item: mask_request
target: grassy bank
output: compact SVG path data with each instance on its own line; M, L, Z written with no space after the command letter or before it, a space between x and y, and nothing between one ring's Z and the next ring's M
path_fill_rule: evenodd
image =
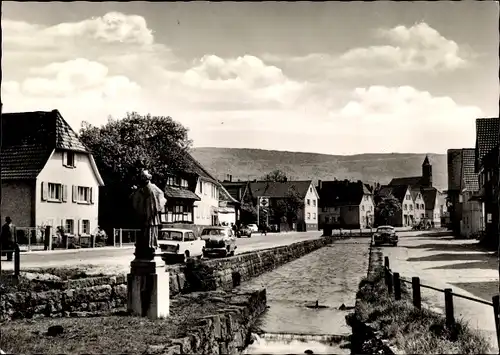
M188 327L197 323L201 317L212 314L215 310L214 303L205 301L205 295L201 294L198 298L171 300L169 318L152 321L146 318L134 317L124 314L119 314L103 317L75 318L61 318L57 319L45 318L33 320L23 320L1 323L0 349L8 353L19 354L147 354L162 353L162 347L168 339L175 339L184 336ZM48 329L52 326L62 326L63 332L58 335L48 335Z
M487 353L489 349L489 343L479 332L470 328L464 321L458 320L453 328L448 329L445 324L444 316L437 314L425 309L419 310L414 307L411 300L411 296L407 290L406 283L402 283L402 300L396 302L393 296L389 295L385 284L383 268L379 267L371 277L362 281L357 296L360 300L357 305L355 316L359 321L372 324L382 332L382 338L388 339L398 348L409 354L441 354L445 353L476 354Z

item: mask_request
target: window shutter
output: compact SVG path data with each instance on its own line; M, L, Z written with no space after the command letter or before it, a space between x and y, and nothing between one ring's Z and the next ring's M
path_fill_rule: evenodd
M77 222L77 232L76 234L80 236L82 233L82 223L81 219L78 219Z
M93 188L91 187L89 188L90 198L90 203L92 204L94 203Z
M41 194L43 202L48 200L48 183L46 182L42 182L41 185L42 192Z
M67 189L67 185L62 185L62 202L66 202L67 200L67 193L68 193Z
M66 166L67 154L67 152L63 151L62 154L62 165L65 166Z
M76 202L77 200L77 188L79 188L75 185L73 185L72 188L72 202Z

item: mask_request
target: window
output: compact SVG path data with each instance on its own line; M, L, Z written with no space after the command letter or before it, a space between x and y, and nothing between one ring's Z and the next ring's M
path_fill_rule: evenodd
M75 161L75 154L74 152L66 151L67 152L63 152L63 165L66 167L74 168L76 166Z
M328 207L323 207L322 210L324 212L328 212Z
M364 211L365 211L365 206L363 205L361 205L361 210Z
M373 206L371 205L370 204L369 211L372 211L373 210Z
M406 200L410 200L411 198L411 196L410 195L406 195Z
M424 214L422 212L421 217L422 218L424 218Z
M407 210L408 208L407 204L404 204L404 210Z
M48 183L48 199L51 200L56 200L61 201L62 199L62 191L63 189L62 184L52 183Z
M183 240L188 241L194 241L196 239L194 233L192 232L187 232L185 235L185 239Z
M307 205L310 206L310 199L307 199Z
M313 213L313 220L316 220L316 213Z
M74 202L78 202L91 203L92 199L91 198L91 189L90 187L78 186L74 186L73 195L73 200ZM75 195L76 192L76 197Z
M413 205L410 205L410 211L413 211Z
M364 225L365 221L365 216L362 216L362 222Z
M312 193L312 187L310 187L309 191Z
M307 219L310 220L311 218L311 213L308 212L307 215Z
M313 200L313 206L316 207L316 200Z
M82 234L90 234L90 221L88 220L82 220L82 227L81 225L82 230Z
M166 207L166 212L161 214L161 221L164 223L182 222L186 222L193 223L193 207L189 205L185 204L178 204L176 205L171 205Z
M203 181L200 180L199 183L199 189L200 193L203 193Z
M65 232L69 234L74 234L74 221L71 219L67 219L65 222Z

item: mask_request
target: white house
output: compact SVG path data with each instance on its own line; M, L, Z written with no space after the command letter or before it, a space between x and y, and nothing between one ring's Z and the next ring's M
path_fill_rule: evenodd
M47 112L31 112L2 114L2 139L3 148L1 154L2 201L1 210L2 218L9 215L17 227L39 227L51 226L53 231L60 226L64 228L67 234L75 236L89 235L97 228L98 218L98 189L104 184L91 154L57 110Z

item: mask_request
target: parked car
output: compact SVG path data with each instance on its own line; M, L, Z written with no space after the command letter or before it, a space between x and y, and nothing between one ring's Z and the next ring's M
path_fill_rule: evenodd
M247 236L249 239L251 236L253 231L248 226L244 226L240 228L238 233L239 233L238 237Z
M373 241L375 246L377 246L383 244L390 244L394 246L397 246L398 242L398 237L396 233L395 228L391 226L379 226L373 236Z
M207 257L218 256L234 256L236 247L236 238L231 228L229 227L218 227L214 226L212 227L206 227L202 230L201 237L205 241L205 245L203 249L203 256Z
M197 258L201 259L203 256L203 249L206 242L199 237L196 237L193 231L188 229L182 229L164 228L159 231L158 242L158 246L162 253L162 259L167 263L185 262L190 258Z
M255 233L259 231L259 229L257 225L258 224L248 224L247 227L248 228L253 232L255 232Z

